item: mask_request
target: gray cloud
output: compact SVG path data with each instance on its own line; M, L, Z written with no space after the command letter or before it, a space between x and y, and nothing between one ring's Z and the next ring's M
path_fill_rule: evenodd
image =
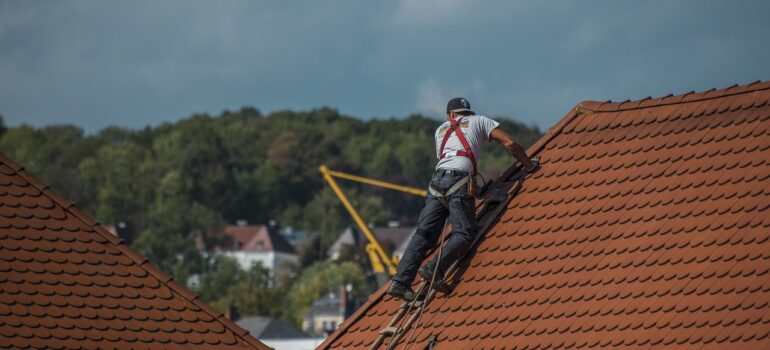
M547 128L575 104L586 99L626 99L726 86L770 77L770 47L764 45L770 25L763 17L770 11L770 3L757 1L728 2L696 1L549 1L527 2L442 0L383 2L330 1L278 2L230 1L207 2L199 1L82 1L38 2L0 1L0 111L10 124L76 123L91 131L112 124L135 127L173 120L197 112L217 112L250 104L265 111L287 108L305 109L328 104L346 113L364 117L403 116L416 111L439 115L446 98L465 94L478 111L492 115L507 115Z

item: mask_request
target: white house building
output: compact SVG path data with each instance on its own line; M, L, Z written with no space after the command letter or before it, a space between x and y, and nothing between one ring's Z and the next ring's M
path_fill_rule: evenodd
M279 234L276 227L265 225L236 225L225 227L224 233L232 238L233 243L230 249L223 249L220 254L234 258L246 271L256 262L260 263L271 271L274 281L280 281L282 276L289 276L294 273L292 267L297 265L300 261L291 244Z

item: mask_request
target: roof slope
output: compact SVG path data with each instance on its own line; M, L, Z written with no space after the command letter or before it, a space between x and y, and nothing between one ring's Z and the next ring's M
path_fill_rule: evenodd
M141 349L206 348L269 349L246 331L231 322L192 293L155 268L120 240L57 193L4 156L0 155L0 348L90 349L131 348Z
M661 98L619 103L586 102L576 107L529 150L542 156L542 168L522 182L517 194L507 202L459 273L457 288L448 296L440 295L429 303L416 329L410 348L423 350L434 335L439 342L432 349L588 349L604 348L645 349L653 347L713 349L717 348L770 349L770 180L770 82ZM318 349L368 348L402 304L386 295L382 287ZM516 169L510 169L502 180L509 180Z

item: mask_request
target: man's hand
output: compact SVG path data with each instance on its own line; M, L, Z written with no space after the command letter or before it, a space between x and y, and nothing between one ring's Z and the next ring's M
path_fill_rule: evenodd
M526 168L525 166L525 170L530 173L531 173L537 170L540 166L540 156L535 156L530 159L531 166L532 164L531 168Z

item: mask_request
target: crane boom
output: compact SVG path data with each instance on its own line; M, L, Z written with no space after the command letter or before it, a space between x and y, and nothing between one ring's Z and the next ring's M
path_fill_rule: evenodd
M427 191L422 189L415 188L401 185L394 184L387 182L363 177L342 172L336 171L331 170L323 166L321 166L325 168L327 173L332 176L349 180L363 183L379 187L390 189L407 193L423 197L427 195ZM324 172L322 169L322 173Z
M319 170L358 226L360 230L364 233L369 242L366 247L374 272L381 273L386 271L391 276L395 275L398 259L387 254L380 243L368 227L359 213L352 205L347 197L342 191L333 177L340 178L363 183L375 186L399 191L419 196L426 196L427 191L420 189L395 184L345 173L328 169L325 165L320 165Z

